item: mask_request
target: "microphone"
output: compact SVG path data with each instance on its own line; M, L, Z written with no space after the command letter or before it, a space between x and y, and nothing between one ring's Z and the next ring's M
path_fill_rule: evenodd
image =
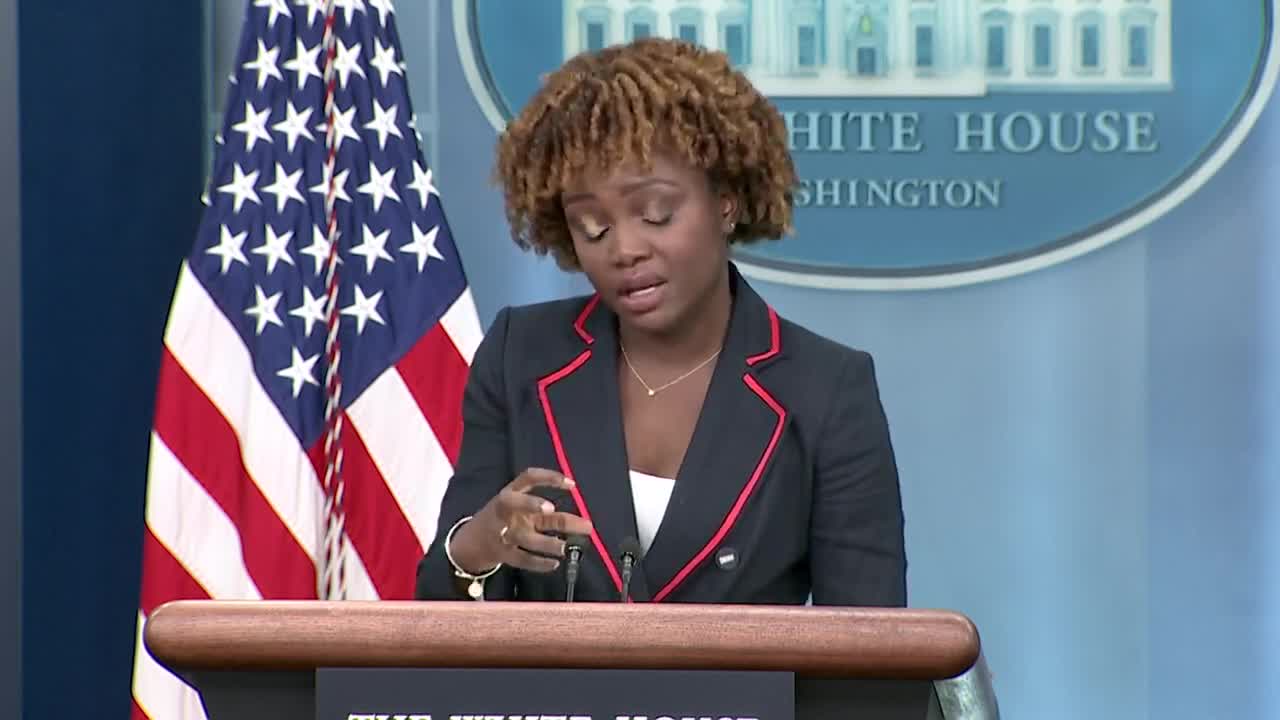
M566 554L567 558L566 573L566 602L572 602L574 598L574 591L579 572L580 562L583 549L588 539L581 535L573 534L566 539Z
M621 574L622 580L620 601L626 603L629 598L629 587L634 566L640 561L643 551L639 541L629 535L621 543L621 550L620 554L622 567Z

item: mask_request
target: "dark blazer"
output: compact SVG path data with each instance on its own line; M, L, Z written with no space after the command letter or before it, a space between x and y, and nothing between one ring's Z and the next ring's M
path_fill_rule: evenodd
M854 606L903 606L906 602L903 518L895 460L869 354L838 345L778 316L731 266L734 301L726 341L660 527L631 582L632 601L804 604L811 593L814 604ZM456 472L443 499L436 539L418 567L416 594L419 599L462 599L444 551L444 536L459 518L476 513L522 470L530 466L557 469L578 482L573 494L550 490L544 496L590 520L596 530L582 560L575 601L618 601L620 588L618 552L624 538L637 536L618 392L616 317L596 296L501 310L476 353L463 403L464 431ZM486 582L486 599L564 600L563 566L549 575L504 568Z

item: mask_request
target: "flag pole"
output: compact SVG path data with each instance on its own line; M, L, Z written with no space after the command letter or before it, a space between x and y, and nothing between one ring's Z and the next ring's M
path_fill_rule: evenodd
M325 400L324 417L325 427L323 488L325 495L322 557L320 563L318 598L330 600L346 599L344 484L342 471L343 451L342 443L343 415L341 408L342 383L340 369L341 349L338 335L340 320L337 302L339 289L338 265L339 239L336 211L336 105L335 101L336 11L334 0L327 0L322 45L323 43L326 133L325 177L328 181L325 196L326 234L329 245L325 268L326 297L325 384Z

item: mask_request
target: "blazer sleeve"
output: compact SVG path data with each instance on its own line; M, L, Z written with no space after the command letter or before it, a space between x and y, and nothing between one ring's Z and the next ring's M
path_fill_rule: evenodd
M510 457L509 429L504 373L510 310L503 307L481 342L473 359L462 401L463 433L458 461L442 501L435 539L417 567L415 598L421 600L470 600L460 587L444 548L445 537L459 519L476 513L513 478ZM505 567L485 581L485 599L509 599L514 596L514 571Z
M855 352L842 369L831 406L817 444L815 484L810 532L810 567L814 605L905 607L906 603L906 568L904 524L897 468L887 423L879 395L872 357L864 352Z

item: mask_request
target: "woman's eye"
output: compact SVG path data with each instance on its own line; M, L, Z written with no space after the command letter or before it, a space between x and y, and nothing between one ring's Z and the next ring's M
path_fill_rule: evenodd
M597 241L603 238L609 229L610 228L606 227L595 233L591 233L590 231L584 231L586 236L589 241Z
M669 214L664 216L649 216L645 217L645 222L652 225L661 226L668 224L673 217Z

